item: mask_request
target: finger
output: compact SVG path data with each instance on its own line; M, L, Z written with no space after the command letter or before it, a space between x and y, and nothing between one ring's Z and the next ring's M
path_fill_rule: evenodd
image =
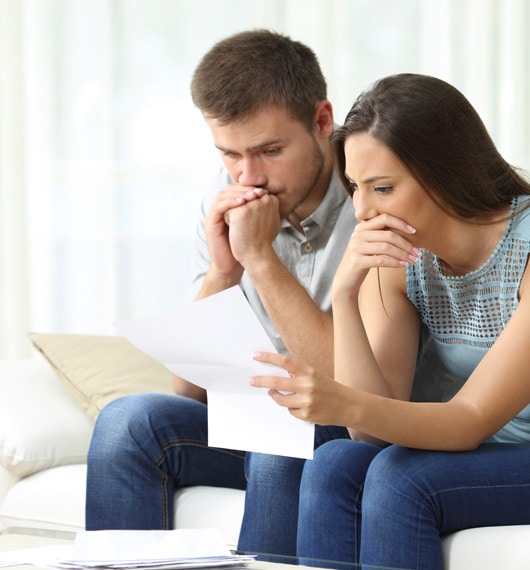
M227 187L218 195L219 203L229 207L235 207L260 198L269 193L266 189L259 187L250 187L233 185L228 187Z
M403 235L396 230L385 227L384 229L367 229L369 225L358 224L351 236L350 245L354 251L357 247L361 248L363 254L371 253L364 248L368 243L368 247L374 247L374 254L385 255L395 257L409 261L409 256L416 258L420 255L420 250L416 247Z
M421 250L415 247L407 241L395 236L397 239L385 235L375 236L370 235L367 240L364 238L353 243L350 250L353 256L359 255L374 257L379 257L383 260L407 263L416 263L421 254Z
M357 225L359 229L367 228L367 230L378 229L382 229L386 228L400 231L405 234L412 235L416 233L416 229L403 219L384 213L386 214L381 214L369 220L364 221Z
M275 393L285 396L293 393L292 390L292 380L289 378L274 376L253 376L249 378L249 384L254 387L259 388L266 388Z
M257 351L252 354L252 358L257 361L272 364L288 370L292 369L294 373L294 363L292 358L286 355L281 354L268 352Z

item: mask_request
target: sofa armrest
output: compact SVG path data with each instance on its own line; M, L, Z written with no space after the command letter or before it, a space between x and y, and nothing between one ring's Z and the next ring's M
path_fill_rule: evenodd
M18 479L18 477L12 473L9 472L4 466L0 465L0 505L9 490L14 484Z
M93 423L66 391L64 387L45 361L41 357L33 359L14 361L0 361L0 463L7 472L19 478L53 466L85 462L93 427Z

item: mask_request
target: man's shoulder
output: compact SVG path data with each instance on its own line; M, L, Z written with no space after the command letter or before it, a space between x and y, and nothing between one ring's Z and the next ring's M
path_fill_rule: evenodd
M216 195L229 184L233 183L233 181L224 165L219 165L210 172L203 197L203 204L210 204Z

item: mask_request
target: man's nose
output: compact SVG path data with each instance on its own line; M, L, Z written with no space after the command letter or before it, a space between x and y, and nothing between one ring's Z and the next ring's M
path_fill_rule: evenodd
M241 163L241 170L237 179L238 183L244 186L262 187L266 186L267 178L261 167L260 162L254 159L244 159Z

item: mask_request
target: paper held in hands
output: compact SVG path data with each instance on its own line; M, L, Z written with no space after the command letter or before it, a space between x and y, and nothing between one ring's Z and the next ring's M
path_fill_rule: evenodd
M249 378L254 375L269 375L288 376L285 370L253 360L251 354L256 351L276 352L271 342L238 285L220 293L184 306L169 314L157 317L120 321L116 323L116 331L145 353L165 365L171 372L208 391L208 429L210 446L312 459L314 443L314 425L295 418L272 400L265 389L249 386Z

